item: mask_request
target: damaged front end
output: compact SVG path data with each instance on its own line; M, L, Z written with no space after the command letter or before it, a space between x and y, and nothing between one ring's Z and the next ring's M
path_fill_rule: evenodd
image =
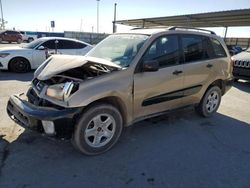
M22 125L48 135L54 135L66 138L71 136L76 122L84 107L85 106L71 106L69 102L70 98L76 93L82 85L92 80L93 79L101 76L121 69L118 65L114 65L110 62L101 60L95 58L76 56L60 55L56 55L51 57L40 66L34 74L34 78L32 81L32 85L25 96L24 94L11 96L8 102L7 111L10 117Z

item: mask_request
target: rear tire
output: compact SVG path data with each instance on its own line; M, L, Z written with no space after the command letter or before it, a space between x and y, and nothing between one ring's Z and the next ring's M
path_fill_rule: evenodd
M28 60L24 58L15 58L11 60L9 64L10 71L18 73L23 73L27 72L31 70L30 64Z
M18 39L17 42L19 44L23 41L20 39Z
M213 115L218 109L221 101L221 89L217 86L211 86L206 92L199 104L196 108L196 110L201 116L205 117L209 117Z
M120 112L114 107L108 104L97 104L88 109L82 116L79 120L75 127L75 130L73 134L72 141L73 146L82 153L88 155L97 155L105 152L112 148L113 146L118 140L121 134L123 126L123 120Z

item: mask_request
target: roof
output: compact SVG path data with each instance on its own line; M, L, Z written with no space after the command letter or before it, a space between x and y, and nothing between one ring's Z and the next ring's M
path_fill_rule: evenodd
M58 40L56 39L61 40L66 40L78 42L82 43L86 45L90 46L92 45L85 42L81 41L77 39L72 38L60 37L55 37L51 36L53 37L42 37L36 40L40 40L39 39L44 41L53 39Z
M201 27L220 27L243 26L250 26L250 9L240 9L236 10L232 10L215 12L203 13L194 14L190 14L175 16L160 17L146 18L136 19L124 20L120 20L116 21L117 24L121 24L136 27L145 27L168 26L178 26Z
M60 40L58 39L63 40L68 40L75 41L79 41L79 40L71 38L59 37L49 36L47 37L41 37L40 39L48 40L49 39L57 39Z

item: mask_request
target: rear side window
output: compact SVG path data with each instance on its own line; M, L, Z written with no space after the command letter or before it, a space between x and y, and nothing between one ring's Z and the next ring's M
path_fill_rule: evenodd
M83 44L78 42L67 40L59 40L58 47L60 49L77 49L84 48L86 45Z
M207 40L207 38L202 36L190 35L183 35L181 38L183 50L185 61L186 63L198 61L208 59L209 57L206 46Z
M213 57L217 58L221 57L225 57L227 56L225 51L221 44L218 40L211 38L210 39L211 44L213 55Z
M159 63L160 68L171 66L179 64L179 53L178 36L174 35L167 35L169 36L164 36L157 39L149 48L146 53L144 57L144 60L157 60Z
M75 47L75 42L66 40L59 40L58 47L58 49L74 49Z
M75 46L76 44L75 48L78 49L85 48L87 45L84 44L79 42L75 42Z
M7 34L19 34L19 32L15 31L7 31Z

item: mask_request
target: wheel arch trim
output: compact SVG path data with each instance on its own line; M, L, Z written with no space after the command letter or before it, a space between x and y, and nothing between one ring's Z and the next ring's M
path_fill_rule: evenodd
M14 56L16 57L12 57L8 62L8 70L10 70L10 65L11 61L15 60L13 59L21 58L27 60L31 69L32 69L31 63L29 59L27 57L19 56Z

